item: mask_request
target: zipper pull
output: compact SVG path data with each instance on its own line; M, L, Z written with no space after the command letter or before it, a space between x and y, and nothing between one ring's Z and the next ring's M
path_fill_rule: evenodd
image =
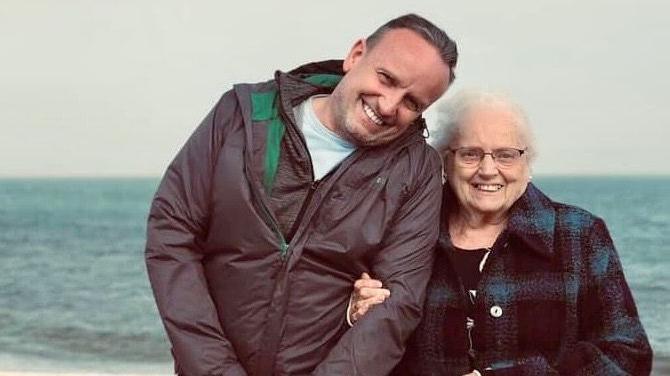
M280 245L280 256L283 258L285 258L287 253L288 247L289 247L285 240L282 237Z
M475 324L473 319L469 317L467 317L466 320L466 328L469 332L473 327L474 329Z
M468 341L468 349L467 353L471 363L473 364L476 358L477 354L475 349L474 349L472 337L472 329L474 328L475 324L474 319L470 318L471 317L466 317L466 326Z

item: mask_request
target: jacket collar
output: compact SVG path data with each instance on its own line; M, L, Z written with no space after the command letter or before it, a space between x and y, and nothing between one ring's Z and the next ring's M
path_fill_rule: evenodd
M552 257L554 253L554 232L556 220L555 210L550 199L531 183L529 183L525 192L511 207L506 230L507 237L518 239L527 245L529 249L544 257ZM448 239L448 215L454 209L457 202L457 198L447 183L445 183L443 196L442 213L443 229L447 229L446 234Z
M340 60L329 60L327 61L315 62L306 64L294 69L287 73L280 71L275 71L275 78L278 84L282 107L292 108L313 95L322 94L329 94L340 79L344 74L342 67L343 62ZM309 80L316 76L329 76L334 78L330 82Z
M525 192L510 209L510 216L507 227L511 235L515 236L525 243L532 249L538 253L547 257L551 257L554 252L554 236L556 220L556 214L552 201L530 182Z

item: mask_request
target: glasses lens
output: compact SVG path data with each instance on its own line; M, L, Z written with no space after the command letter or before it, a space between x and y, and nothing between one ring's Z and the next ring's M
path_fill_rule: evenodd
M495 161L504 166L509 166L515 163L519 158L521 154L518 149L506 148L498 149L492 152L495 159Z
M481 161L483 154L483 150L476 148L462 148L457 150L457 154L459 161L465 164L477 164Z

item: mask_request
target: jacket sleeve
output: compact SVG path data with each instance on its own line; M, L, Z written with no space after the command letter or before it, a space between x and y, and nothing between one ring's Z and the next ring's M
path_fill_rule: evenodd
M384 285L392 291L391 296L383 303L373 308L351 328L347 331L318 367L314 371L313 375L388 375L402 357L407 339L418 324L421 317L426 286L431 274L433 261L433 252L439 229L439 217L442 191L439 158L432 148L421 168L418 187L410 195L397 214L391 227L386 233L385 241L372 263L372 272L375 277L383 281Z
M200 375L246 375L220 325L217 313L209 292L202 265L203 254L200 245L207 234L211 180L218 150L223 143L223 129L236 110L233 93L228 92L192 135L169 166L154 197L148 219L145 257L149 277L159 312L171 343L176 369L179 375L195 376ZM221 114L219 109L224 109L225 114Z
M560 357L556 364L550 364L540 353L519 358L511 362L482 373L486 375L517 375L521 374L570 375L649 375L651 371L652 351L639 318L631 292L625 280L621 265L612 241L605 224L601 219L596 219L592 226L586 230L582 245L586 286L580 292L578 312L579 326L579 341Z
M588 284L580 296L579 331L581 340L574 348L559 359L558 368L561 374L580 375L602 374L615 375L647 375L651 372L652 351L638 315L634 300L624 276L621 264L609 233L604 222L597 218L588 232L586 244L584 244Z

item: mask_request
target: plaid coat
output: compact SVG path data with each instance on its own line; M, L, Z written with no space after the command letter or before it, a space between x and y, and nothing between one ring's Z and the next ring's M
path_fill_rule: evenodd
M610 236L603 221L584 210L552 201L530 183L524 195L511 207L507 229L497 240L484 267L475 302L474 326L469 337L466 329L465 292L449 259L451 244L446 226L450 203L455 203L456 198L446 184L443 206L443 224L433 274L428 286L423 319L410 341L405 357L395 371L394 375L462 375L472 371L469 356L473 359L474 367L483 374L506 375L546 375L555 374L578 375L646 375L650 373L652 353Z

